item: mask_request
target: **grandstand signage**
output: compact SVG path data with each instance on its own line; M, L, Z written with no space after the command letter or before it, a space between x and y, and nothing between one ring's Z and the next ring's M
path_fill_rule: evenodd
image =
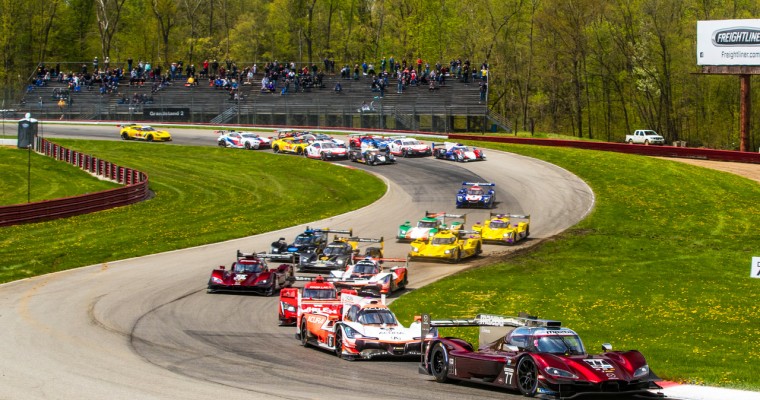
M188 121L190 116L190 112L189 108L144 108L143 115L146 120L171 121Z
M741 20L725 20L697 21L697 65L730 66L760 66L760 19L745 19Z

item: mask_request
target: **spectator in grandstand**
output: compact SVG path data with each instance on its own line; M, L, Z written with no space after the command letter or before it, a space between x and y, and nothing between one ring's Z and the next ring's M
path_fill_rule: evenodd
M334 92L339 93L343 92L342 91L342 84L341 86L340 82L336 82L334 89Z
M479 103L486 101L487 85L488 84L484 81L481 81L479 85L480 85L480 98Z

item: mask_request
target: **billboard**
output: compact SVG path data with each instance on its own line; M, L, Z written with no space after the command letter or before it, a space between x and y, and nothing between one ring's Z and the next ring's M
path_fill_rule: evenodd
M697 65L734 66L760 66L760 19L744 19L740 20L723 20L697 21Z

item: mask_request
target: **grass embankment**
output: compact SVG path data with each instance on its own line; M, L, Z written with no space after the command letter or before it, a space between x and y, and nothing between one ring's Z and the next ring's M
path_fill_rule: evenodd
M32 152L14 147L0 146L0 168L3 172L0 181L0 206L41 201L90 193L120 187L115 183L96 179L86 172L78 168ZM31 176L31 185L28 183Z
M56 139L58 143L122 165L135 168L148 174L151 188L156 194L156 198L133 205L82 216L40 223L0 228L0 283L66 269L248 236L307 222L359 208L376 200L385 192L385 185L378 179L361 171L298 157L275 156L269 152L169 145L154 143L98 141L80 141Z
M638 348L647 356L651 366L661 377L677 381L760 390L760 331L760 279L749 278L751 257L760 255L760 186L755 182L729 174L686 165L678 162L622 154L531 146L489 144L488 146L543 159L568 169L586 181L594 190L598 202L589 217L560 236L523 255L503 261L494 266L467 271L400 297L391 306L404 322L423 312L431 313L434 318L471 317L479 313L490 313L512 315L525 311L544 318L557 319L580 333L590 351L599 351L602 342L611 342L616 349ZM477 340L476 329L444 330L445 335L462 335L472 342Z

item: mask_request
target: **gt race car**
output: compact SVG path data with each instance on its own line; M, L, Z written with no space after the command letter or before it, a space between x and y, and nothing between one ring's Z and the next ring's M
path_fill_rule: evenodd
M305 153L305 150L309 143L301 137L284 137L276 139L272 142L271 146L274 153L289 153L293 154L302 155Z
M446 225L447 219L457 219L448 223L448 230L457 231L462 229L466 222L466 214L451 214L443 212L432 212L426 211L425 216L418 221L416 226L412 226L411 221L406 221L398 228L397 241L401 242L419 240L427 240L438 231L441 227Z
M391 154L402 157L423 156L428 156L432 155L432 151L430 147L416 139L403 137L401 138L394 138L389 142L388 146Z
M333 352L337 356L346 360L369 359L381 356L400 357L421 355L422 339L420 335L421 326L419 321L415 321L408 327L403 326L388 307L377 299L364 298L343 293L341 300L343 304L341 316L339 317L318 311L300 313L298 317L296 338L305 346L312 346ZM434 330L427 334L432 338L436 335Z
M127 124L121 126L120 135L123 140L141 140L149 142L159 141L160 142L173 141L170 133L164 130L159 130L147 125Z
M426 313L422 318L422 336L429 329L476 326L480 328L479 348L459 338L447 337L438 337L426 342L419 372L433 376L437 382L460 381L472 381L519 392L525 396L555 399L582 397L620 399L665 396L648 390L661 388L655 382L660 380L650 369L645 357L637 350L613 351L610 344L602 344L602 354L588 354L579 336L572 330L562 326L559 321L545 320L525 315L514 317L495 315L478 315L475 319L453 320L434 320Z
M504 214L491 212L489 219L482 224L476 223L472 228L474 231L479 232L484 242L491 243L500 243L512 245L521 240L528 238L530 234L530 215ZM513 219L518 221L513 223Z
M477 232L461 230L453 231L442 227L439 231L428 240L415 240L410 245L410 250L407 257L411 260L416 259L436 259L443 260L453 263L457 263L462 259L476 256L482 253L482 238Z
M483 151L484 150L469 147L459 143L449 142L445 142L443 143L432 143L431 146L432 151L435 158L461 162L484 160L487 159Z
M348 156L351 161L368 165L394 164L396 161L395 157L391 154L376 148L368 148L364 150L352 148L348 152Z
M270 148L272 140L269 138L261 136L259 134L251 132L240 132L223 130L214 131L218 134L217 142L220 147L225 147L252 150L250 149L259 149Z
M358 149L365 148L369 146L376 148L387 154L390 150L389 145L390 139L385 137L376 135L358 134L348 134L349 142L349 148L354 149Z
M396 258L378 258L366 257L352 265L348 265L345 270L336 270L331 272L331 277L338 279L334 283L337 288L343 288L354 290L361 296L379 297L383 295L389 295L396 291L406 288L408 281L408 260ZM382 264L386 262L404 262L405 266L396 266L389 268L383 268Z
M307 254L303 253L299 258L298 269L299 272L309 272L330 273L330 271L337 269L343 269L356 258L358 257L361 250L359 246L364 243L377 244L380 246L369 246L364 249L364 257L370 257L379 258L383 256L384 240L383 238L340 237L336 235L333 241L326 245L320 254L312 253Z
M348 152L346 148L340 147L331 141L314 141L306 147L304 155L309 158L325 160L346 159L348 158Z
M468 207L475 208L493 208L495 203L495 192L493 188L496 185L493 183L463 182L462 187L458 191L456 197L456 207L459 208Z
M270 296L279 289L291 287L295 281L293 265L283 264L274 269L270 269L265 261L271 255L263 253L243 253L238 250L237 259L228 270L223 266L213 270L208 283L207 292L212 293L221 291L230 292L248 292Z
M321 254L327 243L329 233L344 234L351 235L353 231L349 230L315 229L307 226L304 232L296 236L293 242L288 244L283 237L271 244L270 252L275 260L286 261L296 263L300 261L301 256L309 258L313 253L317 255Z

